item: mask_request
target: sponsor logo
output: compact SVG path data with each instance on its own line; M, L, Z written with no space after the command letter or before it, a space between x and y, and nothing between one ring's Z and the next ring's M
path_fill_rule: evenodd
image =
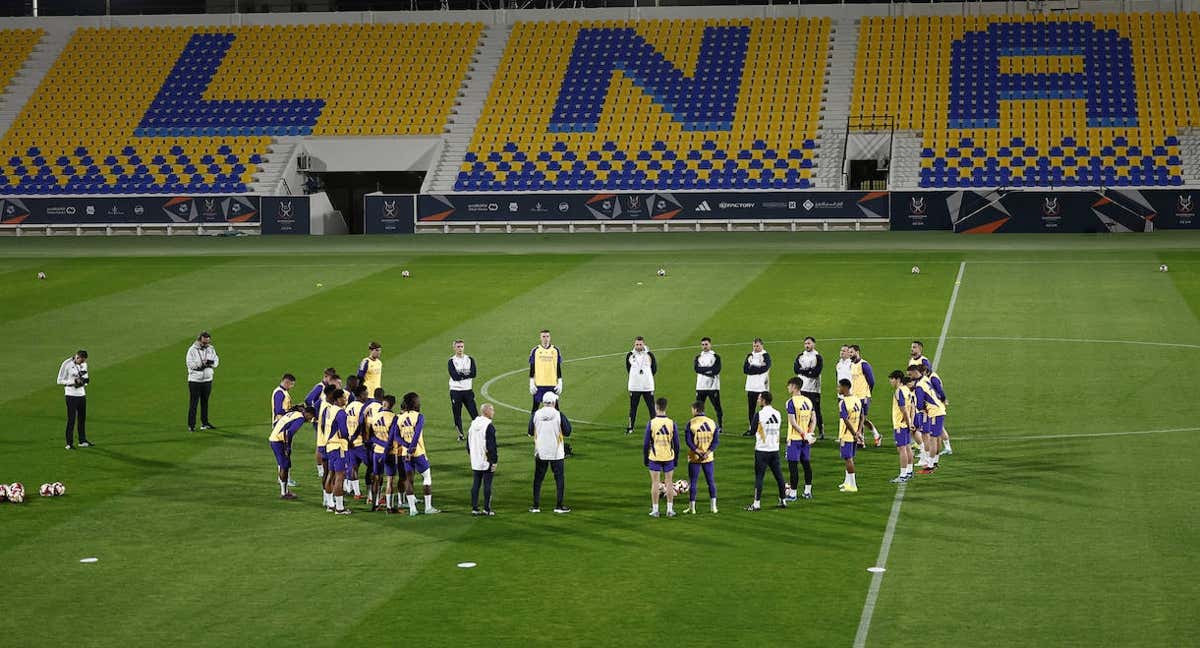
M569 204L566 202L560 202L558 206L559 211L562 212L567 212L569 209Z
M111 216L124 216L125 214L115 203L106 213L106 215Z
M140 204L136 204L133 209L133 213L139 216L143 215L145 211L144 206Z
M467 208L468 212L494 212L499 210L499 204L494 202L490 203L470 203Z
M805 200L802 204L803 208L807 211L811 211L814 207L814 203L810 200Z
M633 210L640 209L641 198L635 195L627 196L627 205L629 209Z
M88 205L85 207L85 211L87 215L94 215L95 213L95 206L93 205Z
M536 213L545 213L548 211L543 205L540 201L535 203L535 207L531 210Z
M518 210L518 203L516 202L509 202L508 207L509 211L512 212L517 212Z
M801 205L806 211L823 210L829 209L832 210L839 210L843 209L845 205L845 201L819 201L805 200Z
M793 210L797 208L797 204L796 201L788 201L788 208Z
M720 209L751 209L755 207L755 203L751 202L722 202L718 205Z
M910 215L925 215L927 207L926 204L926 198L923 196L914 196L910 198L909 205L909 211Z
M397 218L397 200L388 201L384 200L383 203L383 218Z
M292 201L280 201L278 204L278 217L283 220L293 220L294 208Z
M696 211L701 212L706 212L711 211L711 208L707 201L708 200L702 200L696 208Z
M765 209L785 209L789 207L789 202L775 201L764 201L761 206ZM794 202L790 204L794 206Z
M65 210L66 214L70 215L74 215L76 212L76 208L73 206L68 206Z
M1042 206L1042 211L1045 217L1057 217L1060 215L1061 209L1058 196L1044 198Z
M1180 194L1177 198L1175 213L1181 216L1190 216L1195 214L1193 196L1190 194Z

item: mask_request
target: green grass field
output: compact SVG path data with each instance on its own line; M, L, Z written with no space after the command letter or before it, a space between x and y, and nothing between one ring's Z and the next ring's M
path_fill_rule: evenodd
M743 512L753 489L753 442L738 436L745 411L740 362L756 335L777 360L771 383L779 399L804 335L814 335L826 359L825 416L833 419L833 366L839 343L858 342L881 376L876 402L891 394L882 376L904 363L910 338L924 339L949 392L955 455L906 486L866 641L870 646L1200 645L1196 500L1189 495L1200 463L1200 400L1194 395L1200 364L1200 235L1162 232L1150 235L962 237L944 233L530 236L298 239L0 239L0 481L24 481L29 497L23 505L0 504L0 567L6 594L0 634L10 646L323 645L853 646L896 494L896 452L888 446L859 453L859 494L838 493L843 467L830 440L814 449L815 498L783 511ZM438 516L412 518L366 513L341 518L321 510L308 430L297 436L297 502L280 502L267 438L270 393L285 370L298 375L297 401L330 364L349 375L371 339L382 341L385 387L422 393ZM627 399L622 355L641 333L659 358L658 390L681 421L694 392L691 362L701 335L712 336L723 358L727 433L716 456L721 513L651 520L639 437L622 434ZM529 514L533 446L525 435L528 352L545 326L566 357L563 410L578 423L567 470L569 515ZM455 337L464 337L480 368L476 388L503 373L479 399L496 403L501 445L493 519L469 516L469 464L452 428L444 365ZM184 352L199 329L210 329L221 358L213 395L214 431L187 433ZM58 364L80 346L90 351L89 436L98 448L63 450L63 391L53 383ZM961 263L963 277L943 346L937 346ZM67 497L39 499L38 483L65 481Z

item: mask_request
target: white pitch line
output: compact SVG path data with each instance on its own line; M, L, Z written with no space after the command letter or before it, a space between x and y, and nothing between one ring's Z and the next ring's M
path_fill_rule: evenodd
M871 581L860 619L854 643L854 648L865 648L868 634L885 571L879 571L872 574ZM885 568L894 536L907 484L901 482L896 491L875 566ZM933 362L933 366L938 366L945 344L966 264L964 260L960 264L944 320Z
M1051 342L1074 343L1109 344L1120 344L1195 349L1200 349L1200 344L1157 342L1130 340L1122 340L1079 338L1042 337L1001 337L979 336L954 336L948 339L971 341L1001 341L1024 342Z
M1175 428L1132 431L1105 432L1097 433L1037 435L1031 436L1001 436L985 437L955 436L956 440L972 441L976 443L992 441L1002 441L1006 442L1021 441L1089 438L1146 435L1172 433L1195 432L1200 431L1200 427L1188 427L1186 428Z

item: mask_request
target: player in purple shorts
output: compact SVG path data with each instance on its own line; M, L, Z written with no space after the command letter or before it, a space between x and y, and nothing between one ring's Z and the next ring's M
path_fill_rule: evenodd
M845 461L846 471L845 481L838 487L841 492L857 493L856 475L854 461L856 446L863 443L863 420L860 398L851 395L851 380L843 379L838 382L838 392L841 398L839 406L839 434L838 438L841 458Z
M327 482L326 488L332 499L332 507L328 509L338 515L347 515L352 512L344 506L344 481L348 466L347 456L349 452L349 432L347 426L347 415L345 409L347 397L343 390L337 388L328 398L326 414L326 458L328 462L328 473L331 477Z
M788 379L787 387L790 397L785 406L788 421L787 444L785 453L789 468L789 483L786 497L787 501L796 501L798 496L799 466L803 467L805 483L803 499L812 499L812 472L810 458L811 445L816 439L816 408L814 403L801 391L804 383L800 376Z
M673 476L679 449L677 429L675 422L666 416L668 401L664 398L658 398L655 402L655 416L647 425L644 440L644 464L649 470L651 478L651 496L652 508L649 516L659 517L659 501L662 493L660 489L664 486L667 500L666 517L676 516L673 506L675 494Z
M891 483L903 483L911 479L912 461L911 437L910 432L913 426L912 415L915 411L915 398L908 385L912 381L901 370L894 370L889 376L889 382L895 391L891 404L894 438L900 463L899 474Z
M685 428L685 440L688 446L689 496L689 506L685 513L695 514L695 503L697 494L699 473L704 473L709 493L712 513L717 513L717 490L714 473L715 459L715 450L718 446L720 429L719 425L705 414L703 401L699 400L691 405L692 416Z
M289 489L289 476L291 464L290 458L292 441L295 434L305 423L314 419L315 411L309 406L297 406L277 418L272 427L272 431L269 437L269 442L275 456L279 472L279 482L281 490L281 499L296 499Z

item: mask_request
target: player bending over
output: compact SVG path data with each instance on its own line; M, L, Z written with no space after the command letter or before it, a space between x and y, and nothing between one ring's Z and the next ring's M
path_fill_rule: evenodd
M300 428L315 417L315 411L309 406L298 406L280 416L274 423L268 440L276 458L279 473L278 478L281 490L281 499L294 500L295 496L289 489L289 476L291 464L290 456L293 437Z

